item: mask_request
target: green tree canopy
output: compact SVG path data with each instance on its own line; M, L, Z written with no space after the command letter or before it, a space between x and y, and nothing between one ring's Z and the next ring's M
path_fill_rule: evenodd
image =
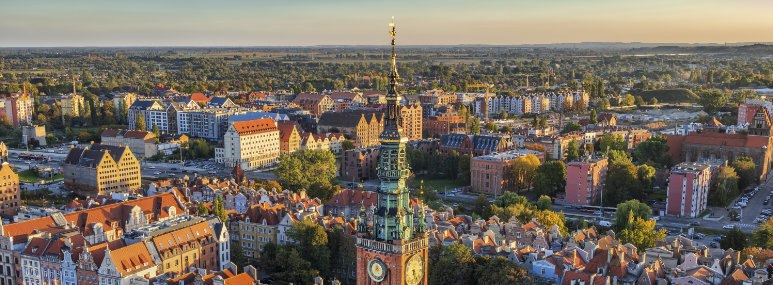
M537 193L545 195L552 196L561 191L563 191L566 183L566 167L562 161L548 161L539 166L536 172L536 175L534 179L534 189Z
M612 151L613 150L621 150L623 151L627 149L627 145L625 141L622 136L618 135L608 134L603 134L598 140L599 147L598 150L604 152L608 150Z
M698 103L703 106L704 111L710 115L716 115L718 111L728 103L728 96L723 92L719 90L715 89L711 89L699 93Z
M549 196L543 195L541 195L536 203L536 205L537 209L542 210L550 210L552 206L552 200Z
M640 218L633 215L629 215L629 219L625 226L616 237L623 243L630 243L638 248L642 248L644 249L654 247L657 241L663 240L666 235L665 229L655 230L656 222L657 221Z
M532 186L535 174L541 162L534 154L528 154L527 155L516 158L509 170L506 177L512 190L519 191L527 190Z
M726 166L721 169L713 185L712 186L714 190L709 192L708 205L717 206L725 207L739 194L738 183L739 178L732 166Z
M625 228L630 220L630 215L636 218L649 219L651 213L651 209L648 205L637 200L629 200L622 203L617 204L616 217L616 226L619 230Z
M573 140L567 145L566 156L565 161L570 162L576 160L580 157L580 150L577 141Z
M637 176L637 170L627 155L624 151L615 150L609 152L609 158L606 185L605 185L604 205L615 205L628 199L640 195L640 191L641 186Z
M753 245L762 248L766 249L773 250L773 219L769 219L761 224L758 228L754 230L751 237L751 241Z
M743 190L747 187L756 183L757 182L756 167L754 162L751 157L744 156L736 159L732 164L732 165L739 177L738 183L739 189Z
M731 248L735 250L739 250L739 251L744 249L748 246L748 242L746 234L736 227L729 231L720 241L720 247L723 249L729 249Z
M139 130L144 131L146 130L146 125L144 115L140 114L135 118L135 123L134 121L135 126L135 130Z
M326 150L300 150L290 154L282 155L280 158L279 165L275 172L279 181L285 188L294 191L298 191L302 189L309 189L314 185L321 187L331 184L333 184L336 172L336 165L335 158L331 152Z
M562 134L569 133L569 132L582 131L583 129L582 125L578 124L580 123L572 122L570 122L566 124L561 131Z
M661 168L672 166L671 160L667 153L669 149L666 143L666 138L661 135L651 137L651 138L639 144L633 152L633 156L634 160L640 163L646 163Z
M595 109L592 109L589 116L589 123L592 124L597 124L598 122L598 117L597 113Z

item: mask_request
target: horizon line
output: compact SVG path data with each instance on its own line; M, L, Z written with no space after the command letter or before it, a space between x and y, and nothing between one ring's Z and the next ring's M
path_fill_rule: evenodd
M581 42L566 42L544 43L501 44L472 43L460 44L404 44L399 46L406 47L452 47L467 46L500 47L517 47L540 46L563 45L581 45L594 44L617 45L669 45L674 46L689 45L693 46L700 45L753 45L757 44L766 45L773 45L773 41L750 41L728 42L622 42L593 41L585 41ZM0 46L0 49L29 48L293 48L304 47L302 48L325 47L375 47L388 46L388 44L312 44L310 45L52 45L30 46Z

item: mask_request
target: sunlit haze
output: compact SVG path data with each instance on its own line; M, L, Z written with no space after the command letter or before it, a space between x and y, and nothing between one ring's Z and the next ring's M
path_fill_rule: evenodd
M526 44L592 42L712 43L739 42L773 42L773 20L768 13L773 10L773 1L759 0L652 0L642 1L594 0L583 1L571 0L529 1L519 0L491 0L485 1L451 0L416 1L408 0L384 1L339 0L333 1L310 1L304 0L282 1L231 0L227 1L181 0L152 0L114 1L92 0L66 1L44 0L37 1L5 0L0 3L0 46L264 46L287 45L360 45L383 44L387 21L394 15L400 27L400 43L408 45L456 44Z

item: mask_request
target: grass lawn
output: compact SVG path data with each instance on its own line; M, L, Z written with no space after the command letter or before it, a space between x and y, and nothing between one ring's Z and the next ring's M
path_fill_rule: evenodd
M25 171L18 172L20 182L31 183L36 183L40 182L44 180L43 178L41 178L34 173L33 170L23 170ZM63 174L58 174L53 177L54 182L55 181L63 180ZM48 179L44 179L47 181L51 181Z

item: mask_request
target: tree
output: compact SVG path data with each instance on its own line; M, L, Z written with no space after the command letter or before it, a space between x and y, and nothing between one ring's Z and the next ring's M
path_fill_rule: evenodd
M537 169L535 178L534 179L534 189L537 193L545 195L552 196L559 192L564 190L565 184L566 168L563 162L559 161L550 161L545 163L544 163Z
M473 212L478 215L482 217L487 219L490 215L489 210L490 202L489 204L488 200L485 195L481 194L475 199L474 205Z
M549 196L543 195L541 195L536 203L536 205L537 209L542 210L550 210L552 206L552 200Z
M610 152L604 198L604 205L615 205L628 199L640 194L640 185L637 176L636 168L633 164L630 159L624 151L616 150Z
M648 205L637 200L629 200L622 203L617 204L616 217L616 226L618 229L622 229L626 227L630 219L629 215L633 215L634 218L649 219L651 213L651 209Z
M756 229L752 233L751 239L751 243L755 246L760 247L765 249L769 249L773 250L773 219L769 219L763 223Z
M458 168L459 173L461 173L461 177L464 184L469 184L471 180L471 156L468 154L464 154L459 157Z
M603 98L598 101L598 109L603 110L609 110L611 107L610 101L606 98Z
M344 281L348 280L349 282L344 283L349 283L353 281L349 273L356 268L356 250L355 246L356 242L355 237L347 232L339 228L335 228L328 231L328 247L331 254L330 257L332 271L338 280Z
M608 150L627 150L627 145L625 141L621 135L611 134L604 134L599 138L598 142L600 151L604 152Z
M533 213L533 217L536 218L539 223L549 229L555 225L560 231L563 235L567 235L568 231L565 225L565 217L563 212L557 212L549 210L542 210L540 211L536 211Z
M635 105L637 106L641 106L645 105L645 102L642 96L635 96Z
M732 164L733 167L738 175L739 179L738 183L739 185L739 189L744 189L749 186L757 182L756 166L752 158L747 156L743 156L736 159Z
M638 145L632 154L635 161L652 165L661 168L668 167L672 164L670 158L667 154L669 147L667 146L666 137L659 135L650 138Z
M355 148L355 147L354 143L350 140L344 140L342 143L342 149L345 151L350 150Z
M475 279L479 285L490 284L531 284L531 280L526 271L507 258L500 256L493 257L481 256L476 257ZM450 283L442 283L446 285Z
M428 284L456 284L460 285L477 284L474 278L475 258L470 248L462 244L453 244L446 247L439 245L434 246L430 248L428 272Z
M725 207L739 194L738 183L739 178L732 166L724 166L720 171L713 186L713 191L709 192L708 205L717 206Z
M621 231L617 237L623 243L630 243L639 248L651 248L655 246L657 241L663 240L666 235L665 229L655 230L656 221L636 217L632 214L630 214L626 227Z
M658 103L658 99L655 97L653 97L649 99L649 105L657 105Z
M724 106L728 103L728 99L726 94L716 89L708 90L699 93L698 103L703 106L704 111L710 115L716 115L720 108Z
M325 276L330 276L330 252L328 247L328 236L324 228L312 220L307 219L299 222L295 222L287 233L288 237L295 241L295 244L298 248L304 260L308 261Z
M209 209L203 204L205 203L199 203L197 210L199 216L204 216L209 215Z
M597 124L598 122L598 117L597 113L595 109L592 109L589 116L589 123L592 124Z
M145 131L146 129L146 127L144 115L140 114L138 114L135 120L135 130Z
M736 227L729 231L719 242L722 249L729 249L731 248L737 250L742 250L746 248L748 244L746 234Z
M572 140L567 146L566 157L565 161L570 162L576 160L580 157L580 152L579 147L576 141Z
M160 131L157 125L153 123L151 132L158 138L160 135Z
M326 201L334 196L337 192L341 190L341 185L333 184L328 181L320 181L312 184L308 189L307 193L309 196L321 199L322 201Z
M534 154L527 154L527 155L519 157L513 162L507 173L507 180L512 189L516 191L528 190L532 185L537 170L540 165L540 160Z
M654 181L656 173L656 169L654 167L644 164L637 166L637 177L643 190L647 191L651 191L654 185Z
M633 106L635 103L635 98L634 96L630 94L626 94L622 99L620 103L621 106Z
M493 122L487 122L484 128L485 129L490 132L496 132L498 128L497 127Z
M474 134L475 135L480 134L480 123L478 119L476 118L472 118L469 125L470 126L469 129L470 134Z
M331 152L326 150L301 150L288 154L282 155L279 161L279 165L275 172L280 183L286 188L292 189L294 191L298 191L302 189L310 189L311 185L325 186L326 184L333 184L337 168L335 158Z
M226 223L228 219L224 205L224 201L222 197L218 195L213 203L212 210L212 214L219 218L222 222Z
M582 131L583 127L578 123L574 122L568 122L561 131L562 134L569 133L569 132Z

